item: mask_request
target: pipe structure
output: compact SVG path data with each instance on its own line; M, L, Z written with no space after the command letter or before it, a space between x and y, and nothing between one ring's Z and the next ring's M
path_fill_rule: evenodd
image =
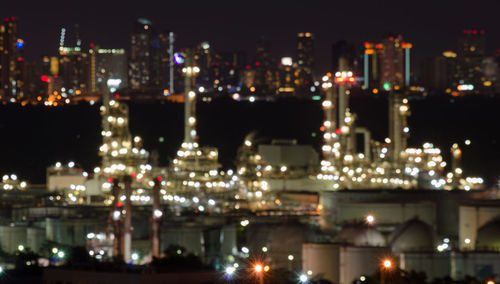
M407 117L410 114L409 109L408 101L405 97L403 93L399 91L392 91L389 95L389 136L391 145L392 159L393 166L396 168L403 168L401 154L407 147L407 134L409 130L407 126Z
M365 127L356 127L355 130L356 134L362 134L363 136L363 147L365 159L368 161L371 161L371 144L370 146L371 140L371 132Z
M174 40L175 42L174 33L170 31L169 36L169 52L168 50L169 56L169 92L170 94L174 94L175 90L174 83L174 69L175 65L174 56Z
M113 206L111 206L110 215L110 219L112 224L114 237L113 242L113 257L120 257L123 253L123 235L121 214L122 206L119 198L120 192L119 181L115 179L113 183L112 192L113 198L114 196L113 202Z
M339 153L340 151L339 158L341 163L345 165L345 162L350 163L352 160L352 155L348 154L349 146L349 138L351 135L350 127L354 123L353 119L350 115L349 111L349 107L348 88L355 80L351 71L347 71L349 68L347 59L342 56L339 60L339 70L335 74L335 79L338 86L338 123L340 146Z
M132 179L129 175L125 175L123 178L125 193L125 207L124 230L124 236L123 238L124 246L123 250L124 254L124 260L127 264L131 262L132 236L132 207L131 196L132 190L131 183Z
M337 126L336 119L336 104L337 106L336 98L336 94L333 87L331 83L326 83L327 90L326 91L326 100L323 101L322 105L324 110L325 116L324 128L325 128L324 134L325 146L323 152L324 160L328 162L329 166L334 165L336 156L335 142L337 141L337 135L335 131Z
M344 126L345 126L345 115L347 110L349 106L349 100L346 92L347 90L347 86L348 82L345 80L341 81L343 82L339 82L338 91L338 125L340 129ZM348 69L348 63L346 58L342 57L340 58L339 59L339 68L341 73L347 71Z
M356 126L356 120L357 116L355 114L351 114L349 110L348 108L346 118L346 124L349 128L349 132L346 136L346 154L353 156L357 151L357 143L356 130L355 132Z
M452 176L452 180L451 184L453 188L458 188L459 184L459 181L462 176L461 162L462 152L457 143L454 143L450 149L451 153L451 164Z
M151 248L152 256L156 258L160 258L160 239L159 232L160 224L163 214L160 203L160 188L161 186L160 181L160 177L154 180L154 185L152 189L153 204L152 209L152 224L151 231L152 229L151 235L152 233L151 242Z

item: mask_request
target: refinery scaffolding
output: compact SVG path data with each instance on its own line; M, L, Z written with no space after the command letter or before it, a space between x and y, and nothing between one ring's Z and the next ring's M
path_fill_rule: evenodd
M246 208L253 212L258 211L276 209L275 197L273 193L269 191L269 187L267 183L264 179L269 173L271 169L257 152L255 148L255 144L252 140L252 135L248 135L245 139L243 145L239 147L237 155L236 174L238 175L234 178L238 183L238 191L234 197L236 201L235 209L241 209Z
M103 143L99 149L99 153L102 158L102 163L101 168L96 168L95 172L107 181L103 184L103 192L108 192L111 188L111 193L105 201L105 204L111 205L110 215L109 219L113 228L113 256L117 257L123 256L124 261L128 263L131 261L132 229L132 208L133 196L141 195L145 190L139 189L133 192L133 187L136 188L140 187L151 178L151 166L147 164L149 153L142 148L142 140L139 136L132 139L129 128L129 110L127 105L116 100L110 100L109 90L105 87L101 109L101 113L103 120L103 132L102 130Z
M185 77L185 89L184 94L185 110L184 121L185 125L184 140L169 170L169 178L167 182L167 192L174 194L174 198L183 194L183 207L191 207L197 212L222 213L227 207L227 194L232 184L223 171L219 172L220 165L218 162L218 152L217 148L211 147L199 147L196 129L196 94L194 88L195 79L200 70L195 64L194 59L194 49L188 48L185 53L186 53L185 65L182 71Z
M342 57L339 65L341 71L336 72L334 76L330 73L324 75L322 85L326 95L322 105L325 115L325 119L321 129L323 133L324 143L322 147L323 159L321 163L321 171L313 178L325 182L324 190L348 189L395 188L411 189L418 188L441 189L478 189L482 187L482 179L470 177L462 178L462 170L459 166L461 151L456 144L452 147L452 171L444 175L444 169L447 164L443 159L440 148L435 148L432 143L424 143L423 148L407 148L407 140L410 130L407 123L407 117L411 114L405 88L395 85L389 91L389 137L385 138L383 142L372 140L370 132L364 128L355 126L356 115L350 113L348 95L350 94L349 87L356 79L343 62ZM357 153L357 139L356 134L363 134L364 142L363 152Z

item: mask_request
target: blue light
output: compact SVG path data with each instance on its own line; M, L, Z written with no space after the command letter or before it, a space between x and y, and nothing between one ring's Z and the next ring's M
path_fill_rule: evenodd
M23 48L24 44L24 42L22 41L18 41L16 44L16 46L18 50L22 48Z
M174 60L176 64L180 64L184 63L184 56L180 53L174 53Z

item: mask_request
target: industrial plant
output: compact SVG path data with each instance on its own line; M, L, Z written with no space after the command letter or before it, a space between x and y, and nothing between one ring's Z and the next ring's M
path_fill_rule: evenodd
M115 97L105 88L101 106L102 126L102 144L98 150L102 161L90 174L76 167L74 161L66 165L58 163L48 168L46 190L17 179L15 175L5 175L1 182L2 205L12 208L12 215L6 214L0 227L0 242L2 250L11 253L28 248L47 258L47 264L58 265L64 263L64 250L74 246L83 246L96 261L106 261L118 258L132 265L143 265L161 257L166 248L174 246L182 247L222 273L233 273L249 259L258 258L269 270L282 268L298 272L305 279L325 279L335 283L351 283L377 271L383 259L404 270L423 271L432 279L450 275L454 279L462 279L467 275L484 275L485 279L500 272L500 241L497 220L500 210L497 192L485 189L481 177L467 177L461 167L461 150L456 143L450 150L452 161L443 161L442 150L427 142L420 148L408 148L407 139L410 129L406 119L410 114L406 86L394 85L388 95L389 134L385 141L373 141L370 130L356 125L357 115L349 109L350 86L357 80L342 57L339 72L326 74L322 79L324 122L320 129L324 139L320 155L310 145L299 145L293 140L273 140L271 144L257 144L250 133L239 148L235 169L222 170L218 160L218 149L198 145L195 79L200 70L195 61L193 49L187 49L184 67L184 139L170 165L164 167L151 165L148 151L143 149L141 137L133 137L129 128L129 116L127 104ZM14 264L0 262L5 269Z
M346 41L339 41L332 46L333 71L320 76L313 74L313 32L297 33L297 56L272 60L265 37L259 37L255 61L246 65L240 52L217 53L207 41L175 52L173 45L177 35L172 32L158 32L150 20L138 17L131 35L129 55L123 48L102 48L92 42L86 54L77 28L61 28L58 56L44 56L40 76L31 76L30 65L24 65L24 41L17 38L17 17L10 17L0 23L0 50L7 50L0 57L0 103L51 109L68 105L94 105L101 139L96 150L100 161L88 172L78 161L52 162L45 172L46 184L35 184L15 174L5 173L0 181L0 284L5 278L6 272L29 266L44 267L43 283L90 283L135 282L164 283L168 273L171 283L246 283L247 279L264 284L275 271L288 271L298 283L390 283L390 274L423 273L429 282L439 279L463 280L473 276L480 283L500 282L500 190L478 176L471 176L462 164L463 150L459 141L441 149L431 136L420 145L411 145L411 98L427 96L427 90L416 83L410 68L412 44L404 41L401 35L389 34L379 43L364 42L362 54L357 54ZM322 123L312 136L321 138L321 147L279 137L260 138L258 131L250 132L239 142L231 169L222 165L224 148L201 144L198 106L218 99L244 104L272 104L281 99L316 101L321 107ZM429 72L422 76L437 92L443 90L452 98L494 92L497 88L494 57L484 57L484 30L464 30L460 37L459 53L447 51L432 64L445 63L449 77ZM183 119L147 121L152 125L183 126L183 136L173 155L165 157L168 163L161 163L157 152L145 143L149 138L136 136L129 107L134 101L183 105ZM351 104L354 93L365 97L378 95L386 99L387 132L382 139L374 139L376 131L363 125ZM188 259L197 264L196 269L177 270L177 264ZM83 253L86 263L78 263L71 252L79 248ZM37 256L19 261L20 255ZM27 158L24 167L32 167Z

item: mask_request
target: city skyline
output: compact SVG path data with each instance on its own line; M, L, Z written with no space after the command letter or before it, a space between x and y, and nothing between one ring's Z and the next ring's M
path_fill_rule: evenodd
M493 9L483 10L488 6L486 1L479 1L461 10L464 1L428 5L430 1L407 7L403 7L394 1L377 1L360 6L354 2L346 3L328 3L310 2L303 4L284 6L279 3L268 3L264 7L262 0L242 9L223 1L208 4L198 3L197 9L193 9L188 21L186 17L189 5L180 3L162 4L143 2L139 5L122 5L118 13L118 4L113 2L99 3L95 1L87 1L82 7L77 7L79 14L72 12L75 7L60 2L39 4L33 4L35 9L20 9L19 5L6 4L3 17L15 16L20 19L19 35L26 41L27 58L56 53L61 28L78 24L84 45L94 42L106 47L118 48L122 47L129 48L128 41L136 18L143 17L151 19L155 27L160 31L167 30L175 32L178 36L176 47L192 45L208 39L217 50L241 50L254 55L256 39L261 35L271 39L271 51L274 56L295 56L296 33L308 31L315 34L315 54L318 59L316 67L322 71L330 71L331 44L341 39L360 44L365 41L376 41L388 32L400 33L416 47L414 55L417 61L426 57L438 55L445 50L455 50L459 33L464 29L485 29L487 38L487 52L500 47L500 41L493 35L500 34L500 30L494 23ZM116 13L105 12L116 9Z

